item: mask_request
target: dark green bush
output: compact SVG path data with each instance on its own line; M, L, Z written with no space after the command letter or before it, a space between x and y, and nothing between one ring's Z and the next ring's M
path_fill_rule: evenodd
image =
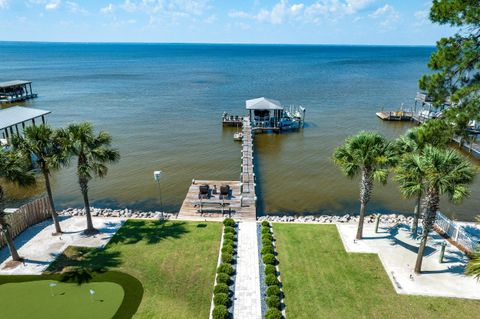
M264 263L264 264L269 265L276 265L277 261L274 255L272 254L267 254L263 256L262 259ZM223 255L222 256L223 258Z
M232 263L233 259L233 258L232 254L224 253L222 253L222 262L225 263Z
M235 234L235 230L234 228L230 226L226 226L224 229L224 232L225 234L230 233Z
M224 234L224 240L229 239L227 240L235 241L235 235L231 233L228 233Z
M272 286L268 286L266 290L266 295L270 297L271 296L276 296L280 297L282 293L278 285L270 285Z
M277 296L271 296L266 299L266 304L267 304L269 308L273 308L280 309L281 301L279 297Z
M265 273L266 275L273 274L271 275L276 275L276 267L273 265L266 265L265 268Z
M273 308L269 308L271 309L268 309L265 315L265 319L281 319L283 318L282 314L280 310Z
M231 246L232 248L235 247L234 241L230 239L224 239L223 243L223 247L227 246Z
M226 306L220 305L214 307L212 314L213 319L228 319L229 317L229 313Z
M271 245L268 246L266 245L262 247L261 254L264 255L270 254L274 254L274 247Z
M264 220L261 224L262 226L269 227L270 225L270 223L268 221Z
M218 273L217 276L217 283L221 283L223 284L230 285L231 281L230 279L230 275L223 273Z
M219 293L214 295L214 304L215 306L222 305L228 307L229 302L230 300L227 294L223 293Z
M235 226L235 221L231 218L226 218L223 222L224 226L228 226L233 227Z
M218 267L217 272L218 273L224 273L228 275L232 275L233 271L233 266L232 268L231 264L225 263L223 263Z
M264 246L271 245L272 243L272 241L267 238L268 239L262 239L262 246Z
M265 277L265 282L267 286L278 285L279 283L279 282L276 275L275 275L270 274Z
M234 249L231 245L226 245L228 246L223 246L221 250L223 254L229 254L233 255Z
M270 228L268 227L262 227L261 233L264 234L268 233L269 235L270 233Z
M223 283L220 283L216 285L214 289L214 294L220 293L229 294L229 289L228 285L227 285Z
M266 234L262 234L262 240L264 240L268 239L269 241L273 241L273 236L269 233L264 233Z

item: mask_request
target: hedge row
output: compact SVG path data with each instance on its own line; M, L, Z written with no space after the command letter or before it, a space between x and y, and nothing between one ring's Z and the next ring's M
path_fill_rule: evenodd
M265 268L265 284L268 286L266 290L266 303L268 307L265 317L267 319L282 319L283 316L280 310L281 308L281 302L282 294L280 288L280 283L278 279L276 266L279 262L275 256L275 248L273 245L273 236L271 232L271 227L269 221L263 221L261 230L262 238L262 247L261 252L262 258Z
M234 273L234 269L232 265L234 261L236 236L235 222L232 218L228 218L223 221L224 226L223 243L221 250L221 258L222 262L217 269L217 275L216 279L217 283L214 289L214 308L212 313L213 319L226 319L232 317L228 310L231 303L231 292L229 286L233 283L231 278Z

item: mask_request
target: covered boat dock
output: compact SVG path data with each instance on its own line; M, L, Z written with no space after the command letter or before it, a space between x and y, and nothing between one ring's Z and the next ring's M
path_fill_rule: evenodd
M11 136L20 134L20 129L23 130L30 121L34 125L36 124L36 120L44 124L46 115L51 113L50 111L38 109L31 108L25 107L15 106L9 108L0 110L0 131L2 134L3 139L9 139Z
M0 82L0 104L4 104L9 103L24 101L30 99L36 98L38 95L33 93L32 86L32 81L16 80L12 80L14 81Z

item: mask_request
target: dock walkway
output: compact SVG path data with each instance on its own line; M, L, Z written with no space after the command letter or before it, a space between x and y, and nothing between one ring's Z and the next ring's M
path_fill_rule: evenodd
M238 251L236 274L235 297L233 305L234 313L232 318L245 319L262 319L260 284L260 277L257 232L257 223L254 221L241 221L238 225Z

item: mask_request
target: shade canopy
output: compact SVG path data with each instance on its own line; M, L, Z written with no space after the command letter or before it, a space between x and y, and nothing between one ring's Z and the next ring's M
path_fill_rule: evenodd
M32 83L31 81L15 80L11 81L3 82L0 82L0 88L7 88L12 87L21 86Z
M263 97L259 98L247 100L246 101L246 108L250 110L283 110L283 108L280 102L279 101Z
M41 117L52 112L44 110L25 107L16 106L12 107L6 109L0 110L0 130L13 126L20 123L29 121L36 118Z

